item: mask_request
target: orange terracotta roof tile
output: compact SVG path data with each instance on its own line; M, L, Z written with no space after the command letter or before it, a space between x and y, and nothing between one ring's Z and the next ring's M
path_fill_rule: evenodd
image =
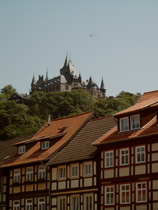
M122 111L115 114L114 117L116 117L120 115L126 114L132 112L142 110L146 108L151 106L158 105L158 95L157 97L147 98L143 100L140 100L139 102L132 106Z
M31 139L24 141L23 141L18 144L33 143L31 142L35 140L35 145L25 153L21 155L17 155L13 157L10 161L5 163L2 167L8 167L22 164L26 164L39 161L43 161L50 157L50 156L64 145L72 138L76 135L79 130L88 122L88 120L95 116L93 111L86 113L68 117L55 120L51 121L49 126L47 122ZM40 140L52 137L57 135L60 139L61 140L57 141L53 138L49 141L55 141L54 144L48 149L46 150L41 150L40 147ZM63 132L64 132L64 135L58 136L58 134L60 134L62 128L65 128ZM36 140L39 139L38 141Z
M94 145L103 144L114 142L122 140L126 140L136 138L138 138L151 135L158 134L158 129L156 115L153 119L148 122L145 126L140 129L131 131L122 132L118 132L117 130L117 126L112 129L107 133L100 138L98 139L93 143Z

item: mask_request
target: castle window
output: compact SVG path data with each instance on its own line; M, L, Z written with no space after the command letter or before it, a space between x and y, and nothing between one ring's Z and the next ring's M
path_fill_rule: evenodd
M145 146L138 146L140 147L136 147L136 162L137 164L142 163L146 162L145 161Z
M33 167L28 167L26 170L26 181L31 181L32 183L33 179Z
M128 117L123 117L125 118L121 118L120 121L120 131L122 132L130 130L129 129L129 121Z
M147 191L146 182L141 182L143 183L136 183L136 202L139 203L146 202L147 200Z
M120 152L120 165L122 166L130 164L129 163L129 149L127 148L125 149L121 149Z
M137 129L140 128L140 115L138 114L136 115L132 115L130 118L131 126L131 130Z
M49 141L43 141L45 142L41 142L41 148L42 150L50 148L49 147Z
M113 167L114 163L113 164L114 160L113 155L113 151L108 151L106 152L105 153L105 168Z
M106 187L105 188L105 205L114 205L114 186L108 186Z
M20 210L20 201L19 200L15 200L14 202L13 200L13 210Z
M122 204L126 204L130 203L130 185L128 184L123 184L125 185L120 185L120 203Z
M18 149L18 154L22 154L26 152L26 146L24 144L23 146L19 146Z
M15 168L14 173L13 179L15 183L20 183L21 181L21 173L20 169L16 169Z

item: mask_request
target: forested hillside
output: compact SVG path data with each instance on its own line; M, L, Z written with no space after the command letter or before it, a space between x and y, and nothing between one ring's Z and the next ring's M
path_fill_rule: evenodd
M0 98L0 140L3 140L12 138L35 132L41 127L48 118L49 114L52 120L58 118L77 114L93 110L97 113L99 117L102 117L110 115L134 105L140 96L140 93L135 94L123 91L114 98L108 99L106 100L102 99L94 100L90 94L83 90L74 90L70 92L52 92L48 93L42 92L37 92L33 93L28 101L28 105L18 104L14 101L7 100L16 90L10 84L1 89Z

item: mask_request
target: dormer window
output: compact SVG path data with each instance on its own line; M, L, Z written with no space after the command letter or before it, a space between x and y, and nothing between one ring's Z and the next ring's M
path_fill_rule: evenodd
M26 152L26 146L24 144L23 146L19 146L18 149L18 154L22 154Z
M41 143L41 149L44 150L49 148L49 141L45 141Z
M130 118L131 128L131 130L138 129L140 128L140 115L138 114L134 115L133 114Z
M129 121L128 117L123 117L125 118L121 118L120 121L120 132L128 131L129 129Z

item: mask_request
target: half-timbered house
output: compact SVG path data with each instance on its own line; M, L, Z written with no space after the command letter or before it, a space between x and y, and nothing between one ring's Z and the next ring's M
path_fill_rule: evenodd
M22 141L27 138L31 138L33 135L34 134L29 134L29 135L22 137L12 139L8 140L0 140L0 206L0 210L7 210L9 208L8 203L8 183L8 177L5 169L1 167L3 164L16 154L16 147L15 149L12 145L18 142Z
M100 184L101 188L100 193L100 209L119 210L158 210L158 91L151 91L143 94L139 101L133 106L114 115L117 125L107 133L93 143L98 147L101 155L100 164Z
M52 157L55 153L67 144L81 129L89 120L96 117L92 111L87 113L81 114L69 117L59 119L51 121L50 120L31 138L27 140L14 144L15 147L17 147L17 154L8 161L2 165L2 170L5 170L8 177L8 192L6 201L7 201L8 210L23 210L25 209L29 210L33 209L41 210L50 209L50 179L51 181L50 172L50 166L46 164Z
M98 183L98 157L99 159L96 148L92 144L93 140L94 141L112 128L115 124L113 117L107 117L99 119L90 120L72 140L69 144L68 144L49 161L48 164L50 168L50 186L51 208L53 210L98 210L98 190L100 189Z

